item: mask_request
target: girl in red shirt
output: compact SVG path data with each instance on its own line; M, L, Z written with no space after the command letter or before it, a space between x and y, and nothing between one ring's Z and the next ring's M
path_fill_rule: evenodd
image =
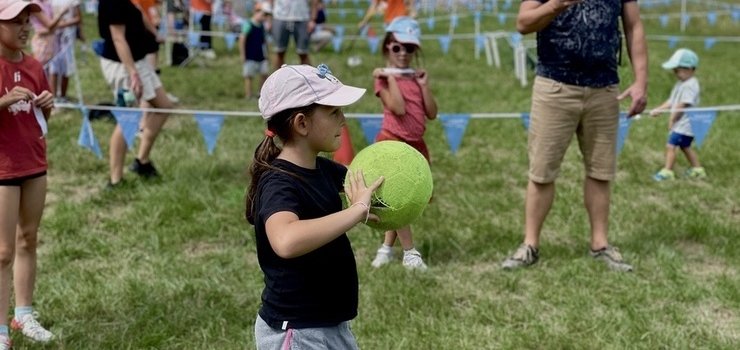
M388 25L383 45L383 53L387 60L386 68L378 68L373 71L375 82L375 93L381 100L385 111L381 129L375 141L390 140L403 141L416 149L430 162L429 152L423 137L426 121L437 118L437 104L431 91L427 72L423 69L412 69L410 65L420 48L420 31L417 21L405 16L396 18ZM378 250L372 266L379 267L388 263L393 259L392 248L397 236L404 251L403 264L406 268L424 270L428 267L423 261L420 253L415 249L410 226L386 232L383 244Z
M15 287L15 315L10 326L38 342L48 342L53 338L52 333L42 327L33 315L32 300L36 272L38 229L44 208L47 182L46 140L46 122L53 107L53 96L49 91L49 86L40 63L22 51L29 39L31 27L29 19L31 13L42 10L37 4L22 0L0 0L0 350L9 349L11 345L8 330L8 320L11 279Z

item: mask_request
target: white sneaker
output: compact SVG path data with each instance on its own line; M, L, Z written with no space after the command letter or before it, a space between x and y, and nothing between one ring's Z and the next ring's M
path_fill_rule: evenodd
M200 52L206 58L210 60L212 60L216 58L217 57L215 51L212 49L207 49Z
M403 266L410 270L418 270L423 271L427 269L427 265L424 262L421 255L417 250L413 248L407 251L404 251Z
M10 350L12 347L12 343L10 337L7 335L0 335L0 350Z
M52 340L54 336L51 332L42 327L36 319L34 314L25 314L20 319L14 318L11 323L11 328L15 330L21 330L24 335L35 342L46 343Z
M387 247L382 247L378 249L375 259L374 259L371 264L373 267L378 268L391 262L394 258L392 249L388 249Z

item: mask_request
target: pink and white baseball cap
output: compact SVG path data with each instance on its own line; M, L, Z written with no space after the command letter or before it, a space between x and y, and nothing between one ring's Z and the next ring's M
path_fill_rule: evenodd
M0 20L10 20L16 17L25 9L30 6L30 12L36 12L41 11L40 6L34 2L30 0L0 0Z
M308 106L314 104L329 106L347 106L359 100L365 94L366 89L344 85L334 76L326 65L321 64L317 67L306 65L284 65L270 75L263 85L258 103L260 112L265 120L269 120L273 115L288 109Z

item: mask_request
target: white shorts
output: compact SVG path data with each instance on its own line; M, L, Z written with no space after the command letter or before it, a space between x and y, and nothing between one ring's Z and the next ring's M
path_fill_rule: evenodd
M129 89L130 82L128 72L122 63L114 61L101 57L100 62L104 77L109 86L112 90L115 100L118 89ZM142 84L142 99L146 101L152 101L156 96L156 89L160 88L162 84L159 78L150 64L144 59L135 62L135 66Z
M243 65L242 76L245 78L251 78L256 76L259 74L264 76L268 75L269 67L268 60L258 61L247 60Z

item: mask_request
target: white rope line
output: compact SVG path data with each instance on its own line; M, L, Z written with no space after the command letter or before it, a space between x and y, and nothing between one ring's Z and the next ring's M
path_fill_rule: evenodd
M240 117L261 117L261 113L253 111L229 111L207 110L177 109L141 108L77 104L65 103L55 104L55 108L114 111L164 113L178 115L192 115L196 114L205 115L235 116ZM463 115L469 115L474 119L491 119L520 118L523 112L503 112L501 113L438 113L438 115L452 115L456 114ZM734 105L722 105L706 107L686 108L681 111L688 112L717 111L736 111L740 110L740 104ZM351 118L382 118L383 114L373 113L347 113L344 117Z

